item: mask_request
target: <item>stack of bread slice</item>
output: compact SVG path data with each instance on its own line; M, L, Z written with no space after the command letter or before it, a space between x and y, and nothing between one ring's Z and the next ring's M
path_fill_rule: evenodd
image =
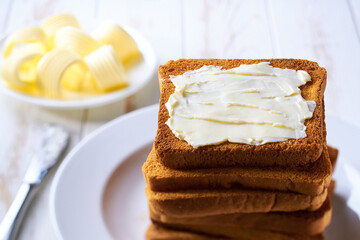
M323 96L326 84L326 72L324 68L319 67L317 63L305 60L285 59L230 60L212 59L181 59L176 61L170 61L159 67L159 79L161 92L157 134L152 151L143 167L143 171L147 185L146 191L152 223L147 232L146 239L319 239L323 239L322 233L331 220L331 204L330 199L334 186L331 177L338 150L327 146ZM216 145L210 145L194 148L185 141L177 138L166 124L169 115L165 105L174 90L174 86L169 78L172 75L180 75L187 71L194 70L206 65L220 66L224 69L230 69L243 64L253 64L268 61L273 67L307 71L311 77L311 81L300 87L303 98L317 103L312 118L305 121L307 137L257 145L227 142Z

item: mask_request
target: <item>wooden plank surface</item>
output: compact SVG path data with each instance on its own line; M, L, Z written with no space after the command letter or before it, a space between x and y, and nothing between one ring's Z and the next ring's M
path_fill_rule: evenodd
M360 1L356 0L349 0L347 1L349 10L351 14L352 19L354 23L353 26L353 27L357 28L355 30L357 34L357 36L360 42Z
M0 38L2 38L5 31L8 25L9 12L10 13L11 12L12 4L11 0L4 0L0 2Z
M6 27L6 31L13 31L22 28L26 26L38 24L45 19L55 14L62 13L71 13L76 15L80 22L85 22L89 20L94 18L96 2L95 0L86 1L86 11L82 11L84 8L84 1L62 0L53 0L49 1L45 0L15 0L11 2L13 6L12 6L8 23Z
M248 1L244 0L218 1L209 0L203 1L194 1L188 0L184 2L184 29L184 57L189 58L270 58L273 54L270 35L270 30L267 23L266 6L263 0Z
M349 9L346 1L327 0L315 1L284 1L277 0L273 1L269 1L269 10L274 29L275 43L278 50L275 54L276 57L282 57L303 58L316 61L328 70L328 82L325 96L326 108L327 113L332 114L357 124L360 120L360 111L354 111L354 105L349 103L354 102L360 88L360 81L358 81L357 66L360 66L360 43L356 33Z

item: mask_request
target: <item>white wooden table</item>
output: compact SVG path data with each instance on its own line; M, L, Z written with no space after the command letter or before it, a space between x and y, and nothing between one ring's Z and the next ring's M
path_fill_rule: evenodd
M326 111L360 127L360 0L323 0L319 1L307 0L286 1L276 0L222 0L171 0L126 0L121 1L111 0L39 0L0 0L0 30L1 34L34 24L56 13L73 13L83 25L91 19L104 20L108 19L134 27L149 40L156 52L159 65L171 59L186 58L273 58L277 57L302 58L316 61L328 70L328 83L326 93ZM112 119L132 110L158 102L159 92L155 76L153 81L136 94L123 101L101 108L69 111L64 111L44 109L19 102L1 94L0 99L0 220L4 215L16 193L29 162L29 156L36 150L40 129L44 123L52 122L62 124L70 130L72 135L71 148L90 132ZM20 239L56 239L50 220L49 207L49 192L54 170L44 184L29 213L20 235Z

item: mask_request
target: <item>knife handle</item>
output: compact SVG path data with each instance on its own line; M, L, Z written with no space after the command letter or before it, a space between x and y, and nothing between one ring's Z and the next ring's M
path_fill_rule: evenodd
M23 219L32 201L38 190L38 185L36 184L22 183L17 193L13 202L10 207L1 223L0 228L0 240L15 240L17 236L20 227Z

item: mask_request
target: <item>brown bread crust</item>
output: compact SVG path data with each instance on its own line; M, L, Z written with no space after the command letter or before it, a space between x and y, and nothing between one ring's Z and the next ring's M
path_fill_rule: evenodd
M329 156L325 150L317 161L299 169L288 169L281 167L255 168L243 168L239 167L207 169L194 169L186 170L169 168L160 163L156 156L154 148L150 153L147 160L143 166L143 172L146 182L151 190L162 192L196 189L254 189L271 190L286 191L305 194L314 196L322 193L330 184L332 169ZM333 155L335 150L331 149Z
M293 234L289 234L278 232L266 231L262 231L250 229L240 229L240 228L236 230L236 237L233 238L229 237L217 236L201 233L196 231L186 230L184 229L180 230L173 227L165 226L161 224L153 222L149 227L147 231L145 239L148 240L217 240L236 239L259 240L257 239L276 240L323 240L324 238L322 234L314 236L299 235ZM212 229L201 229L203 230L217 233L218 229L210 230Z
M203 234L195 233L194 232L182 231L169 228L157 223L151 223L147 230L145 238L147 240L225 240L230 238L220 237L214 237Z
M273 191L249 190L194 190L171 192L157 192L151 191L147 186L146 190L149 206L155 211L160 214L165 214L172 217L198 217L214 215L238 213L262 213L279 211L284 212L289 212L302 210L315 211L320 208L326 199L327 195L327 189L322 193L316 196L312 196L301 194Z
M168 167L176 169L211 168L239 166L256 167L274 166L278 165L283 166L298 166L307 164L315 161L320 157L323 147L323 132L324 124L322 100L326 84L326 70L314 62L306 60L292 59L180 59L176 61L170 61L159 67L159 79L161 92L158 122L158 129L154 145L157 156L162 163ZM180 75L187 71L197 69L204 65L222 66L225 70L236 67L242 64L253 64L265 61L270 62L271 65L275 67L307 71L310 75L312 80L300 87L303 97L307 100L312 100L316 102L316 107L312 118L305 121L307 137L299 139L291 139L283 142L269 143L262 145L252 145L226 142L218 145L211 145L200 147L195 149L185 141L176 138L169 128L165 123L169 117L165 104L174 90L174 86L169 79L169 75Z
M330 200L332 191L334 187L334 182L333 180L331 186L329 189L329 195L323 205L318 210L311 212L307 211L285 212L257 213L248 213L226 214L200 217L194 218L195 217L187 218L175 217L159 214L150 208L150 216L153 221L165 224L192 226L206 226L210 228L213 226L226 226L236 228L250 228L260 230L277 231L287 233L295 234L314 235L321 234L329 224L331 219L332 208Z

